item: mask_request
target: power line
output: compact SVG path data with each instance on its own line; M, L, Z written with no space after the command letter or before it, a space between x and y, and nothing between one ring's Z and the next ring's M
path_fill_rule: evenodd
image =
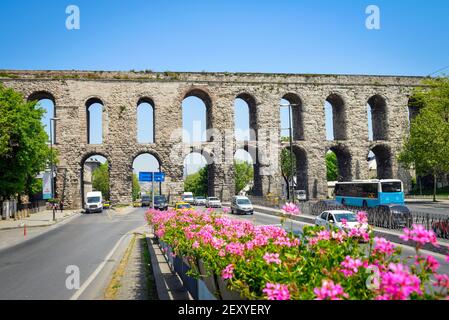
M429 77L444 70L449 68L449 64L448 66L442 68L437 70L437 71L434 72L428 75L428 77Z

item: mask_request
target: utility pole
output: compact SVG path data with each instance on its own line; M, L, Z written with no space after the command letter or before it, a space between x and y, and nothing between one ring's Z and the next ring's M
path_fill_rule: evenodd
M61 119L57 118L50 118L50 146L51 154L50 158L51 174L51 198L54 199L55 193L54 178L54 174L53 155L53 142L54 134L53 130L55 126L56 125L52 126L52 122L54 121L55 122ZM55 213L56 211L53 207L53 221L56 221Z

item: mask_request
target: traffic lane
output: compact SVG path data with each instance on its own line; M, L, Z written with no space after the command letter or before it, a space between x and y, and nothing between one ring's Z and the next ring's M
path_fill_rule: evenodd
M92 214L83 215L64 225L23 243L0 252L0 299L69 299L75 291L66 288L66 280L69 275L65 273L67 266L77 266L80 271L80 286L103 260L119 239L128 232L144 224L144 210L137 209L126 215Z
M445 203L418 203L408 202L410 203L406 203L406 205L410 210L412 212L418 213L420 212L427 213L444 214L449 215L449 204Z

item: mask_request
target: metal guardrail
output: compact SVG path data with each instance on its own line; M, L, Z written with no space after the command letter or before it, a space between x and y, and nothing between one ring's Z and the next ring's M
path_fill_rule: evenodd
M361 211L366 212L368 216L368 223L373 226L393 230L401 230L406 227L410 227L414 224L420 224L429 230L433 230L439 238L445 239L449 239L449 214L421 212L412 211L408 214L396 213L392 213L381 208L375 208L340 206L330 206L320 202L313 203L309 202L298 202L297 205L303 214L317 216L327 210L347 210L356 212ZM287 199L279 198L274 201L263 197L248 196L254 205L264 206L277 209L281 209Z

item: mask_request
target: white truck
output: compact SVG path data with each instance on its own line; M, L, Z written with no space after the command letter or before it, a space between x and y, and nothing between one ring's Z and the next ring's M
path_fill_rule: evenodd
M100 214L103 210L103 202L102 193L98 191L93 191L95 192L88 192L86 196L85 205L85 213L100 212Z

